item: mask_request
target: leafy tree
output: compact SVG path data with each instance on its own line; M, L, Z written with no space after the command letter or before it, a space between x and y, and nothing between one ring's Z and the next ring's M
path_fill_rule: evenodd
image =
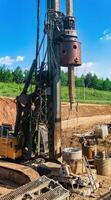
M79 77L76 76L75 79L75 83L76 87L85 87L83 86L94 89L107 91L111 91L111 80L107 78L105 80L101 78L97 78L99 77L95 74L93 75L90 73L89 73L85 75L82 75ZM0 67L0 82L14 82L19 83L26 82L29 72L30 71L26 70L23 72L19 65L16 69L13 71L8 68L5 65L1 66ZM63 71L61 71L61 82L62 86L68 86L68 73ZM35 73L33 73L32 80L32 84L35 84Z
M5 64L4 66L0 66L0 81L3 82L5 81L5 77L4 79L5 73Z
M94 74L92 77L91 83L91 87L95 89L97 89L98 79L98 77Z
M26 69L24 72L24 82L27 80L29 73L28 69L27 71Z
M63 71L61 71L61 85L66 86L68 86L68 73Z
M111 91L111 81L107 78L103 83L103 90L107 91Z
M91 88L92 86L92 74L90 73L88 73L85 77L84 83L85 81L85 87Z
M4 82L12 82L13 80L13 75L11 70L7 69L6 69L4 77Z
M82 76L80 77L76 77L75 79L75 83L76 87L84 87L84 77Z
M13 79L16 83L20 83L23 82L24 79L23 72L19 66L14 70L13 75Z
M13 81L13 77L12 72L9 68L8 70L5 65L4 65L0 67L0 81L3 82L12 82Z

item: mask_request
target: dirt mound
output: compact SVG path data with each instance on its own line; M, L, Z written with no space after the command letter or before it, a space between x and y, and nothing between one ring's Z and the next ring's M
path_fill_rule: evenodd
M13 124L15 123L16 113L16 107L15 100L10 98L11 99L7 98L0 98L0 125L3 123L8 123Z

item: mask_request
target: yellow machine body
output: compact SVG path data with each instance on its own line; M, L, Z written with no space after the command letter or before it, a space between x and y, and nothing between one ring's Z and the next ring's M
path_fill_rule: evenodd
M0 156L6 158L12 159L14 160L19 158L22 157L22 149L20 149L18 148L20 141L17 139L19 138L17 138L12 135L8 136L4 137L5 136L0 136Z

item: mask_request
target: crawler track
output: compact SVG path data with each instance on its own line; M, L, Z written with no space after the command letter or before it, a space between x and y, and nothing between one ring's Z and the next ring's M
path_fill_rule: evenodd
M27 166L6 162L2 162L1 160L0 165L0 195L5 194L6 194L13 191L15 189L19 187L32 181L36 180L40 177L38 173L31 168Z
M22 165L8 162L0 162L0 175L1 179L2 177L18 183L20 185L22 185L28 183L28 182L36 180L38 177L39 179L39 174L31 168L27 166Z
M45 176L43 176L37 180L29 183L25 185L20 187L14 191L1 197L0 200L20 200L25 199L25 196L28 195L33 196L33 197L29 199L42 200L62 200L67 198L68 196L69 198L69 192L60 185L50 179ZM45 188L46 188L50 189L46 192L42 194L42 192L40 195L39 191ZM51 189L49 187L49 183L50 185L52 181L55 186L55 187Z

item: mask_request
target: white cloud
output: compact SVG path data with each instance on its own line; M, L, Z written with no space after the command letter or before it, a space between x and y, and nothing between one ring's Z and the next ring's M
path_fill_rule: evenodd
M65 72L69 71L68 70L68 68L66 67L61 67L61 70Z
M101 37L100 36L100 40L104 40L108 41L111 40L111 33L109 34L107 34Z
M17 62L23 62L24 58L24 56L17 56L15 59L10 57L11 56L6 56L4 57L0 57L0 65L8 65L8 66L12 65Z
M111 40L111 32L110 34L106 34L105 36L105 40Z
M106 28L103 32L102 37L101 35L100 40L104 40L108 41L111 40L111 32L109 27L107 30Z
M92 67L96 65L96 63L91 61L89 62L84 63L80 66L79 67L75 67L79 72L79 69L82 70L81 68L83 68L83 70L91 70L91 66ZM69 71L68 70L68 68L66 67L61 67L61 69L65 72Z
M16 59L17 62L21 62L24 61L24 56L17 56Z
M13 59L9 56L4 56L6 57L1 57L0 60L0 65L11 65L16 61Z
M98 76L98 69L99 63L95 61L86 61L88 62L84 62L81 67L76 68L76 72L77 76L81 76L82 74L86 75L88 73L97 74Z
M81 67L91 68L92 67L97 63L93 62L85 62L87 63L83 63Z
M103 31L103 35L105 35L111 30L109 29L110 28L106 29Z

